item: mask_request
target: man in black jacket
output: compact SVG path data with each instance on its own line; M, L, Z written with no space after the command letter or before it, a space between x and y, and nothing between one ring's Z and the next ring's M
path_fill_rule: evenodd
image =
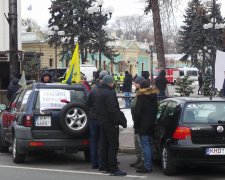
M133 116L135 133L139 134L141 145L143 150L144 158L144 163L143 167L141 167L135 172L140 173L151 173L152 169L152 150L151 146L152 142L152 137L154 133L154 125L156 117L158 104L157 97L158 90L154 88L150 88L150 83L146 80L145 80L140 83L140 90L138 90L137 95L137 101L134 108L133 109Z
M131 96L132 88L132 74L131 76L127 70L125 73L125 77L123 85L122 90L124 94L124 96L130 97ZM130 100L129 98L125 98L125 107L128 108L130 107Z
M98 169L98 167L100 171L102 170L102 166L101 159L100 154L101 156L100 148L101 144L100 139L100 126L98 117L95 110L95 97L98 87L102 82L102 80L105 75L109 75L109 73L107 71L103 70L97 74L100 77L96 77L96 83L93 88L92 88L88 97L87 104L89 111L88 117L89 121L90 133L90 149L91 157L92 169Z
M113 176L123 176L127 174L127 173L122 171L118 168L117 161L117 154L119 146L119 125L122 125L125 129L126 125L126 120L122 119L118 101L117 99L115 90L113 89L114 83L113 77L109 75L105 75L103 79L96 92L95 101L95 111L98 116L99 121L100 119L101 139L101 146L102 158L102 162L103 168Z

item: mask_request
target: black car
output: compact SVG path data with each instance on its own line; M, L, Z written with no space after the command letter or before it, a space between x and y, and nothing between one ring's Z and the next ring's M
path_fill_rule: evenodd
M87 110L85 106L88 94L87 90L84 86L79 84L75 85L56 84L54 83L49 84L39 83L35 83L25 88L21 88L10 103L9 107L2 105L0 105L1 110L3 110L0 117L0 127L1 131L0 138L0 152L7 152L11 145L12 149L13 159L15 163L21 163L25 161L26 154L30 151L35 150L60 150L63 152L71 152L84 151L85 158L89 160L89 136L87 114Z
M162 161L162 168L165 175L170 175L174 174L178 166L193 165L225 165L225 98L214 98L211 100L207 98L176 97L178 98L169 98L162 101L160 103L158 111L153 142L153 157Z

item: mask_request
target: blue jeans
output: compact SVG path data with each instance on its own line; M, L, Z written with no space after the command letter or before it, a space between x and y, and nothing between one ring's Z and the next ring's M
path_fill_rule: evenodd
M128 108L130 107L130 98L125 98L125 107ZM131 96L131 92L124 92L124 96L130 97Z
M100 137L100 128L99 123L97 119L91 119L89 120L90 124L90 147L91 159L92 167L101 167L101 160L100 155L101 153L99 152L100 148L99 146L100 144L99 145Z
M148 169L148 170L152 169L152 137L147 135L140 135L140 140L144 156L144 168Z

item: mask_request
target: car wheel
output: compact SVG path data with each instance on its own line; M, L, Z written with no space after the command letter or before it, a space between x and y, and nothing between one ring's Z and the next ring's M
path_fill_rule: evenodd
M82 105L76 104L74 103L70 103L63 107L60 113L60 123L61 127L64 131L66 133L70 135L74 135L74 136L83 134L87 132L89 127L88 126L87 112L86 108Z
M166 175L172 175L176 173L176 168L172 161L171 155L166 146L165 145L162 149L161 154L161 160L163 172Z
M0 127L1 130L0 135L0 151L1 153L5 153L9 151L9 146L8 142L5 141L3 135L2 131L2 127Z
M85 161L90 162L91 161L90 156L90 150L85 150L84 153Z
M13 146L12 151L13 159L14 163L23 163L25 161L26 155L24 154L19 153L18 150L18 145L17 140L14 136L13 142Z

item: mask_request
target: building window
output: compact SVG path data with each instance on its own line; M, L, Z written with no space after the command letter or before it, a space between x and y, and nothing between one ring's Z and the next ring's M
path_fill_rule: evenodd
M142 71L144 71L144 63L142 63Z
M51 57L49 60L49 67L52 67L53 65L53 59Z

